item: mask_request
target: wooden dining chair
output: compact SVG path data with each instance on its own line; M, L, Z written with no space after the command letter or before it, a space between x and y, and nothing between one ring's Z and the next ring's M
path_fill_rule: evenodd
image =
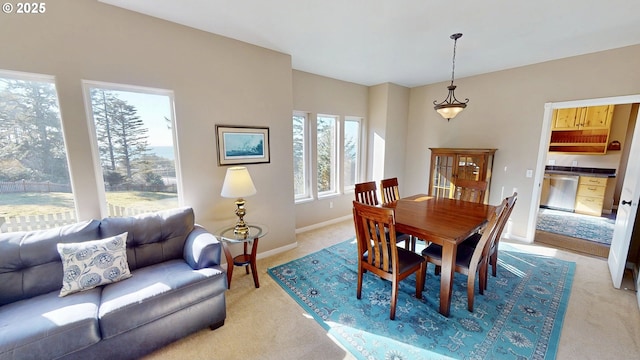
M382 203L387 203L395 201L400 199L398 181L397 177L393 177L395 178L390 178L381 180L380 183L381 197ZM410 249L411 251L415 251L417 238L403 234L404 233L397 233L398 238L405 240L405 249Z
M371 182L355 183L355 201L369 205L375 206L379 204L377 196L377 189L375 181L369 181Z
M488 184L486 181L482 181L463 179L457 179L455 181L454 198L460 200L473 202L480 203L484 203L486 190L487 190Z
M364 271L368 271L392 283L390 319L394 321L398 294L399 282L412 274L416 273L416 298L421 299L423 290L426 270L426 263L425 258L411 251L397 247L394 213L393 209L373 206L353 201L353 214L356 232L358 255L357 299L361 299L363 276ZM385 233L380 229L388 229L387 235L380 235Z
M381 199L383 203L387 203L395 201L400 198L399 193L399 189L397 176L393 178L390 178L381 180L380 183Z
M375 181L371 181L369 182L359 183L355 184L355 201L369 205L374 206L380 205L377 196L377 187ZM410 249L412 245L415 250L415 243L411 242L413 241L411 236L407 234L401 233L396 233L397 241L402 243L404 240L405 249Z
M475 248L464 246L458 246L454 268L456 272L467 275L467 285L468 311L473 312L476 276L479 276L478 286L480 294L484 294L484 290L486 289L488 268L490 242L496 235L500 218L504 216L506 208L507 201L503 200L496 212L491 212L488 224L482 234ZM423 250L422 254L427 261L436 265L436 274L440 274L440 270L442 265L442 246L432 243Z
M489 252L489 263L491 267L493 277L497 277L497 269L498 251L499 243L509 218L517 200L517 192L515 192L504 200L507 202L504 216L501 219L499 223L496 235L490 245ZM474 234L464 241L460 246L466 246L474 248L476 247L481 237L481 234Z

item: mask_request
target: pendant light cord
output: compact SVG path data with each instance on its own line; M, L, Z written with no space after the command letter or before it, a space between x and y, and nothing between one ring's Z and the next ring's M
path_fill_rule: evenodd
M456 52L457 42L457 38L455 38L454 41L453 57L452 64L452 73L451 84L453 87L454 82L455 64Z

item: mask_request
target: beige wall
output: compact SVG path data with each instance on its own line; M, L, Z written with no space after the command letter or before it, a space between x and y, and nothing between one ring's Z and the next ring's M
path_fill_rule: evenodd
M268 224L271 232L260 244L260 252L295 243L292 169L291 115L292 103L291 56L203 32L89 0L58 0L47 4L47 12L41 15L3 15L0 24L0 69L55 75L69 156L74 191L78 199L77 207L81 218L100 217L96 180L90 149L89 134L81 86L82 79L174 90L177 137L184 189L184 204L194 208L197 221L212 231L235 220L233 199L220 198L220 192L226 169L217 165L214 128L216 124L270 126L271 164L248 165L258 193L247 199L247 221Z
M640 94L640 74L637 70L637 60L640 56L640 45L623 48L543 63L456 80L456 97L470 99L467 109L449 122L443 119L433 110L432 101L446 96L446 83L413 88L411 94L407 142L413 144L413 150L406 153L405 161L405 185L409 193L427 191L427 177L429 166L429 147L484 147L497 148L493 170L490 203L498 203L501 197L509 194L516 188L520 195L512 216L512 232L515 237L527 236L527 224L532 203L537 203L538 199L532 199L534 178L525 178L526 169L536 169L539 143L541 136L545 103L636 94Z
M411 144L406 143L406 138L408 126L408 114L410 89L408 88L393 84L388 84L389 89L387 101L388 107L386 122L386 144L384 178L398 177L399 185L399 189L404 189L404 179L405 165L403 161L398 161L398 159L403 159L405 152L411 151ZM400 195L405 195L404 190Z

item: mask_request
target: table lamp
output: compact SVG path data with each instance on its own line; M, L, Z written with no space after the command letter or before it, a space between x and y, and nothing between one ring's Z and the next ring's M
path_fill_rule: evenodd
M221 193L221 196L227 198L237 198L235 203L237 207L234 213L239 217L234 229L234 234L246 237L250 231L243 218L246 213L244 197L250 196L256 194L256 189L247 168L245 167L232 167L227 169Z

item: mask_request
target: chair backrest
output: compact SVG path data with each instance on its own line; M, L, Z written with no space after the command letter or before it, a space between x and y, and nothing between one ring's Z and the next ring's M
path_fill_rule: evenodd
M485 198L485 193L487 189L488 184L486 181L482 181L462 179L457 179L455 182L454 198L460 200L474 202L479 203L483 203Z
M495 247L499 241L502 235L503 231L517 200L517 192L515 192L510 197L505 198L503 202L506 202L505 206L504 213L498 225L497 233L490 245L491 248ZM495 210L498 211L498 209Z
M375 181L366 182L355 184L355 201L369 205L377 205L379 204L377 196L377 189Z
M397 258L398 254L396 243L395 222L393 209L373 206L354 201L353 204L353 211L354 221L359 252L359 261L365 261L369 264L385 272L390 273L397 272L396 268L398 264Z
M496 209L496 211L491 213L488 224L483 232L481 237L473 253L470 266L473 266L488 258L491 244L495 241L501 219L506 215L507 205L507 200L505 199Z
M387 203L398 200L400 196L399 195L398 181L397 177L393 177L395 178L384 179L380 181L381 189L381 199L383 203Z

